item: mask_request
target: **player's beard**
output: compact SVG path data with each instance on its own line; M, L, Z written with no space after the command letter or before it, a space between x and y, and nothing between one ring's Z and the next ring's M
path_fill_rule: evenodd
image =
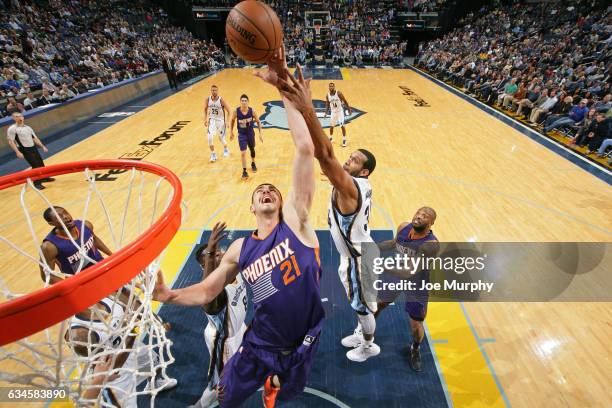
M428 227L427 223L419 226L412 225L414 231L418 233L421 233L425 231Z

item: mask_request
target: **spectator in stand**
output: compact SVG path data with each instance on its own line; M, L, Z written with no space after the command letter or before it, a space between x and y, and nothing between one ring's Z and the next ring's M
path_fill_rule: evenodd
M500 105L507 109L507 104L511 101L518 90L517 79L512 77L509 82L505 84L503 92L498 95L497 101L497 105Z
M573 98L570 96L564 96L563 100L555 105L549 113L544 122L544 126L552 123L556 120L564 116L568 115L573 106ZM561 93L560 97L566 94Z
M74 98L76 95L73 91L70 90L67 84L63 84L60 90L59 90L57 99L59 102L63 102L70 99Z
M524 117L522 112L525 107L531 110L534 106L538 106L546 101L548 97L548 90L545 88L542 92L540 86L536 86L533 90L527 92L526 98L521 100L518 104L518 107L516 111L517 116Z
M578 130L576 134L570 143L579 146L584 146L587 142L587 138L591 124L595 119L596 110L593 108L591 108L584 119Z
M558 103L557 91L553 89L548 96L545 101L536 106L532 111L530 115L529 120L531 124L535 124L539 123L538 120L541 114L546 114Z
M34 109L38 106L35 98L32 92L28 92L25 99L24 100L23 104L26 110L29 110Z
M600 101L596 102L593 106L597 111L597 112L601 112L605 113L611 110L612 108L612 94L608 94L604 96L604 98Z
M551 130L562 126L571 125L581 122L584 118L588 112L587 104L588 100L586 99L582 99L577 106L573 106L570 110L569 115L558 118L553 121L547 121L547 125L545 125L543 129L543 133L545 134Z
M77 91L78 89L79 94L86 93L87 93L90 88L91 90L91 87L87 78L82 78L79 82L77 86Z
M38 98L36 102L37 106L44 106L55 102L55 98L51 95L48 89L43 89L42 91L42 95Z
M21 113L25 112L25 108L22 104L17 102L14 96L9 96L8 98L8 102L6 106L6 111L8 115L12 115L14 113Z
M595 116L595 120L591 124L588 130L588 140L587 155L591 154L600 148L602 143L606 140L610 138L612 134L611 130L612 122L612 118L607 118L605 113L597 112Z

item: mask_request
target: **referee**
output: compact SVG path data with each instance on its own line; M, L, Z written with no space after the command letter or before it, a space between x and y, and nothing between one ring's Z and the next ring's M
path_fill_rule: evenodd
M24 159L29 163L32 168L44 167L44 163L40 155L36 146L42 148L44 152L48 152L47 148L36 135L33 129L25 124L23 114L19 112L13 112L12 117L15 123L8 128L7 133L8 142L11 148L15 151L16 155L19 159ZM52 177L34 181L34 185L37 189L41 190L45 188L42 184L43 180L45 182L55 181Z

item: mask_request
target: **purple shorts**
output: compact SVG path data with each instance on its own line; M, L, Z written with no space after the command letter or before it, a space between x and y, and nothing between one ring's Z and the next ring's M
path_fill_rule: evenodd
M277 375L281 383L281 388L277 398L282 401L294 398L303 391L313 364L319 342L318 339L301 353L294 351L284 353L267 351L244 340L239 350L225 365L219 381L219 407L238 407L262 386L268 376Z
M248 147L252 149L256 148L255 147L255 136L254 132L249 134L239 133L238 134L238 139L240 150L241 151L245 151Z

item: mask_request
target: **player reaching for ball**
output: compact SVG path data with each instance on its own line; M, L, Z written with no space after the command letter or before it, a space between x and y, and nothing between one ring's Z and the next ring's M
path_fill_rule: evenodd
M325 134L317 117L311 100L305 101L304 95L310 95L309 81L304 80L300 65L297 66L298 80L289 75L292 84L286 83L282 84L282 95L291 101L304 117L314 144L315 155L323 171L333 186L328 212L328 221L332 238L340 255L339 275L347 294L351 306L357 315L358 325L353 334L342 339L340 344L351 349L345 354L351 361L362 362L380 353L380 347L373 342L376 325L374 315L377 305L372 288L365 284L369 279L365 274L369 271L362 269L362 244L373 242L368 225L372 202L372 190L369 179L376 166L376 160L373 154L365 149L359 149L353 152L345 163L341 164L335 156L331 143Z
M219 384L219 406L224 407L238 407L263 384L264 407L274 407L277 396L281 400L291 399L303 391L314 360L324 316L319 286L321 273L317 236L309 221L309 214L315 190L314 167L314 147L303 117L293 104L283 97L290 131L295 147L291 187L286 203L277 187L267 183L259 186L253 191L250 209L256 218L257 228L249 237L238 239L231 244L217 268L204 281L189 287L173 290L159 282L155 289L154 297L159 301L189 306L201 306L209 303L218 296L226 285L234 281L238 273L242 274L244 282L251 287L254 306L253 320L238 351L223 368ZM257 75L277 88L287 75L284 53L281 48L268 63L269 69ZM310 102L310 93L303 96Z

